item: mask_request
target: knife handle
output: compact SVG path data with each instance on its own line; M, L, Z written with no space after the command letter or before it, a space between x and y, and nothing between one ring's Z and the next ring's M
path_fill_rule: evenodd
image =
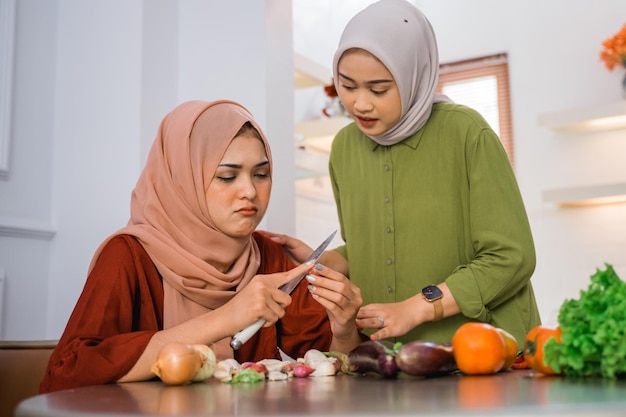
M265 321L264 319L258 319L257 321L250 325L246 328L238 332L233 338L230 343L230 346L235 350L237 350L246 342L264 325Z

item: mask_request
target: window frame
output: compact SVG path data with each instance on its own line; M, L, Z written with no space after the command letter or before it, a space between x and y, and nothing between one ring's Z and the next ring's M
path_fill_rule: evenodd
M438 84L436 91L441 94L445 84L489 76L494 76L496 79L498 116L499 122L499 137L512 165L514 166L514 145L512 127L511 107L509 77L508 56L505 52L497 54L465 60L440 64L440 72Z

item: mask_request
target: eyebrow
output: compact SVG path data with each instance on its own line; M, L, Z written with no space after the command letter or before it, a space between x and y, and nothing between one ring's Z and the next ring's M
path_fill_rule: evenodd
M387 83L393 82L393 79L381 79L379 80L375 80L367 81L366 84L369 85L373 85ZM342 73L339 73L340 78L343 78L351 82L356 83L356 81Z
M244 167L243 166L239 164L224 163L217 166L220 167L227 167L235 169L241 169ZM254 168L257 168L269 165L269 161L267 160L266 160L255 165Z

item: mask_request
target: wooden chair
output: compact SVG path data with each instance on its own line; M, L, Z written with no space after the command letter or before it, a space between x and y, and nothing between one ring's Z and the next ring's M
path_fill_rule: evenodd
M38 394L39 385L43 377L50 356L57 343L57 340L43 340L39 341L0 341L0 417L13 417L17 404L25 399Z

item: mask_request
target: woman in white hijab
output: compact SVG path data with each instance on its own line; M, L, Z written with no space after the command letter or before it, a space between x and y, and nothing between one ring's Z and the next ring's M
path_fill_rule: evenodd
M460 324L472 321L491 323L508 331L521 343L530 329L541 322L530 280L535 267L535 249L526 211L510 162L498 137L480 114L437 93L439 66L436 38L431 24L415 6L404 0L381 0L367 7L352 18L345 27L333 60L334 80L340 101L354 121L339 132L333 141L329 167L344 245L324 254L321 261L349 276L361 289L365 306L360 309L357 322L361 327L372 329L371 339L393 338L405 342L420 339L449 343ZM302 242L283 236L281 240L298 259L311 252Z

